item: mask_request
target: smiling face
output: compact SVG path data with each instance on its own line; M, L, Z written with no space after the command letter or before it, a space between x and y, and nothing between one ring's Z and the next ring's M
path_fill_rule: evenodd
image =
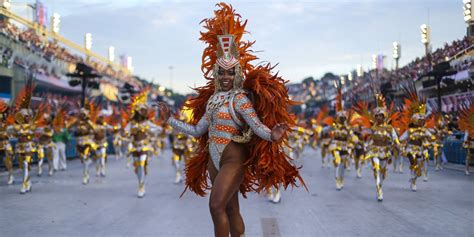
M217 77L219 85L222 91L228 91L232 89L233 89L234 81L236 73L235 68L235 67L228 70L223 69L225 68L219 67L217 74Z

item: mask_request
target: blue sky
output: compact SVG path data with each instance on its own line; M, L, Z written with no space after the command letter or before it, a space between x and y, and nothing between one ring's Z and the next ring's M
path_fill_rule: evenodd
M345 74L360 64L367 69L371 64L371 54L378 53L388 55L385 65L392 66L391 52L392 42L399 41L402 46L402 65L423 54L424 50L420 40L420 25L426 23L431 26L433 48L440 47L446 42L462 38L467 30L462 15L462 0L316 0L312 1L286 0L243 0L230 2L244 18L249 19L248 30L252 33L247 38L257 41L254 48L261 60L279 64L278 69L281 75L292 82L297 82L309 76L317 78L329 71L339 74ZM199 22L203 19L212 16L216 1L198 0L167 1L135 0L43 0L50 13L55 12L61 14L61 34L75 42L82 43L85 32L93 33L93 50L106 56L109 45L116 47L116 55L124 53L133 57L136 74L170 87L170 66L174 67L172 74L172 88L183 93L191 92L190 87L198 86L204 83L200 69L201 55L204 45L198 41L200 28Z

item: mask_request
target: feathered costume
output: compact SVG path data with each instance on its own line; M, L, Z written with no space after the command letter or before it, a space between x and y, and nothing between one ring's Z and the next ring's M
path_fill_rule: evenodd
M52 122L52 118L51 107L47 102L44 102L39 105L38 111L41 111L40 124L39 123L37 131L39 134L39 140L37 149L38 159L38 175L40 176L42 175L44 159L46 157L48 161L48 167L49 165L48 174L49 176L53 175L54 171L53 166L53 149L56 148L52 138L54 133Z
M469 170L471 161L474 155L474 97L469 100L470 105L466 105L466 104L462 106L459 115L459 119L458 124L459 130L464 131L465 133L463 145L465 149L467 149L465 168L465 174L467 175L471 174Z
M432 108L431 115L427 123L427 127L433 128L431 130L433 139L431 142L433 148L433 152L435 164L435 170L438 170L442 168L442 164L441 157L443 152L444 142L447 136L453 134L448 125L450 118L448 115L443 115L441 110Z
M147 104L150 88L146 88L133 97L129 106L129 119L127 124L124 129L126 136L129 138L128 151L133 158L134 162L135 171L138 181L138 192L137 196L140 198L144 197L145 193L145 182L148 169L148 164L153 148L150 138L152 134L161 133L162 129L150 121L151 111L148 107Z
M30 108L29 109L33 90L32 79L30 75L24 88L18 95L15 102L16 108L15 117L15 123L13 127L14 136L19 140L15 147L15 152L18 158L19 165L23 172L23 181L20 193L23 194L31 190L30 172L30 163L31 163L33 154L37 152L37 146L33 140L37 126L40 124L43 116L41 111L33 118L33 112Z
M365 155L365 159L371 159L376 184L376 189L377 199L382 202L383 196L382 187L383 181L386 177L386 169L387 163L391 163L393 152L391 152L399 146L398 136L395 129L391 124L398 119L399 113L394 110L394 105L392 104L388 110L387 108L385 100L382 94L375 93L376 101L376 108L374 108L372 112L368 109L368 105L363 102L359 102L355 107L355 111L361 116L357 119L359 124L365 127L368 131L367 155Z
M304 185L297 168L292 165L283 151L284 142L270 142L270 131L266 130L257 122L257 118L262 118L261 124L272 127L280 123L287 123L290 127L294 126L294 121L286 110L288 106L295 104L289 97L285 85L286 81L272 72L273 67L269 64L262 66L254 66L251 62L257 59L250 49L254 42L242 41L247 21L243 21L230 5L219 3L214 17L202 21L206 31L201 33L200 40L207 44L202 56L202 69L204 76L208 81L206 85L195 89L197 96L189 100L186 106L193 110L192 124L198 126L202 123L207 123L209 111L217 111L225 101L229 102L231 96L234 100L236 110L245 111L242 117L232 114L220 113L222 119L232 120L236 123L242 119L253 128L248 130L247 125L243 124L244 131L240 133L232 128L226 127L218 127L224 130L229 129L233 134L232 141L242 143L247 142L250 154L244 165L246 169L244 180L239 191L245 196L246 192L267 190L272 186L277 188L281 183L284 188L297 185L297 179ZM219 160L219 155L212 146L220 149L230 142L229 136L223 140L213 135L212 128L206 128L198 134L199 145L195 156L189 161L185 170L186 176L186 187L202 197L210 187L206 174L209 157L213 159L214 165ZM232 95L220 92L216 74L219 66L225 69L235 68L236 73ZM179 123L172 117L169 122L174 128L186 126L187 124ZM258 133L260 137L252 136L252 132ZM226 97L219 101L219 95ZM246 96L253 98L251 103ZM267 136L265 140L261 139L262 135ZM285 133L283 141L288 137ZM254 109L254 112L246 113ZM216 168L220 168L217 163Z
M90 179L89 170L89 165L92 163L91 158L91 154L95 149L96 145L93 140L95 126L93 121L97 118L97 110L92 101L90 102L86 102L84 108L81 108L79 116L77 119L67 126L67 128L72 127L76 128L75 134L77 143L76 144L76 149L83 165L83 184L85 185L89 183L89 177Z
M358 138L354 134L351 125L354 113L353 110L345 111L343 107L343 99L342 88L340 84L337 85L337 92L335 104L336 115L335 117L329 116L322 121L330 127L331 140L329 146L329 151L333 156L333 163L335 170L336 189L341 190L344 186L344 171L349 165L350 158L354 148L354 144L358 142Z
M326 156L331 139L329 131L330 129L330 125L325 123L324 121L329 115L329 110L327 106L323 106L313 122L313 126L315 126L315 143L316 141L316 136L319 141L321 151L322 165L323 169L327 164L329 168L328 160L327 162L326 160Z
M428 150L433 138L432 134L427 126L426 119L426 100L418 95L414 83L412 82L403 88L407 96L404 100L404 104L400 119L395 123L401 135L400 141L405 143L404 154L410 161L410 167L412 175L411 182L411 187L412 191L416 191L416 179L421 176L423 168L424 180L427 181L427 170L429 155Z
M9 139L10 135L8 130L12 123L7 120L9 107L7 103L0 99L0 159L2 159L8 172L8 185L12 185L14 180L13 173L13 157L14 159L12 145L10 144Z

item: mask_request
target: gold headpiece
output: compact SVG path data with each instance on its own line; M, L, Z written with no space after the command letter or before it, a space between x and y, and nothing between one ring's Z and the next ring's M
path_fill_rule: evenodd
M385 99L382 94L376 93L375 96L376 100L376 104L377 106L374 110L374 115L383 114L386 119L387 117L387 112Z
M142 108L147 108L147 100L150 89L151 88L148 88L144 89L139 93L132 98L130 105L130 114L132 118L135 115L136 111L140 110Z

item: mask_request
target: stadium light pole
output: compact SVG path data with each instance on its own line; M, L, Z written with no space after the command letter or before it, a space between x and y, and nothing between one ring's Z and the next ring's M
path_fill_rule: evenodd
M359 78L363 76L363 69L362 65L357 65L357 77L359 77Z
M110 46L108 50L108 58L111 63L113 63L115 59L115 48L112 46Z
M401 56L401 45L397 42L393 42L393 53L392 55L395 60L395 71L398 71L399 65L399 60Z
M474 0L463 0L463 7L464 19L465 21L468 25L467 30L467 34L472 44L474 37L474 13L472 10L472 5L474 4Z
M421 42L424 44L425 48L425 54L429 62L429 70L431 70L431 63L430 50L431 34L431 30L429 26L425 24L423 24L420 26L421 32Z
M11 6L11 4L10 0L0 0L0 7L2 7L8 10L10 10Z
M60 15L57 13L53 13L53 16L51 18L51 29L53 33L58 34L59 34L60 28Z
M378 77L378 62L377 57L379 57L375 54L373 54L372 57L372 68L374 69L375 73L375 78L377 81Z
M92 34L90 33L86 33L84 39L84 46L87 52L86 55L86 62L89 62L90 61L90 57L89 52L91 51L92 47Z

